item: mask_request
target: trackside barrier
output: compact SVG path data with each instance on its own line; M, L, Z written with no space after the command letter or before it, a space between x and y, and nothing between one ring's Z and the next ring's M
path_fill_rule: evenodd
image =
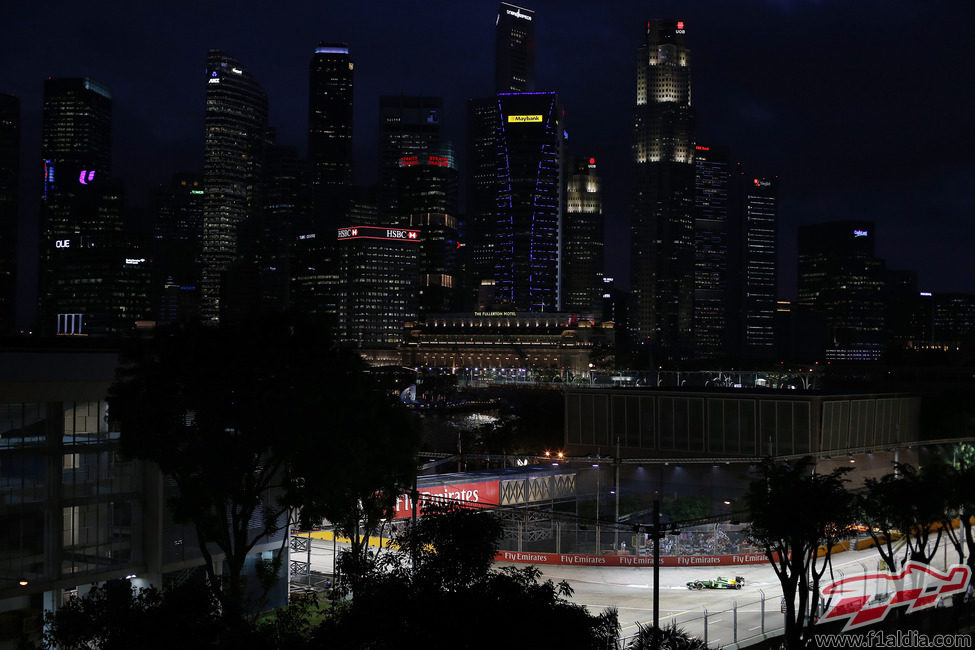
M645 567L654 565L653 556L615 555L585 555L581 554L499 551L495 556L495 561L504 562L518 562L551 565ZM765 553L741 554L706 556L660 556L660 567L718 566L768 563Z

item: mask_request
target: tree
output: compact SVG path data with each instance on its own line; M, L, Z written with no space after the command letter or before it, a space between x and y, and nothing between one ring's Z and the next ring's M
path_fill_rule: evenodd
M691 636L674 622L671 626L663 629L656 628L651 625L645 625L637 623L638 633L626 646L626 650L707 650L708 646L703 640Z
M778 464L768 458L761 464L761 476L750 483L745 498L751 521L749 535L763 550L781 584L786 606L786 640L789 648L799 648L804 629L814 623L807 618L807 612L817 612L820 580L830 565L832 545L851 534L854 520L853 497L844 487L844 476L850 468L840 468L828 474L815 473L815 460L808 456L796 461ZM819 558L819 548L825 546L825 553Z
M111 416L120 424L122 454L153 462L176 483L179 493L170 503L175 521L193 524L210 583L227 619L241 624L246 611L243 570L246 558L256 544L281 532L295 511L305 523L327 514L335 521L369 517L411 483L420 431L413 421L371 390L358 355L333 348L318 329L280 319L264 319L211 328L191 325L160 331L152 340L137 342L125 355L109 397ZM280 551L288 538L283 534Z
M950 520L950 495L953 479L948 476L949 469L939 463L932 463L919 470L913 466L897 463L894 472L886 474L879 479L867 478L864 482L865 491L859 498L859 513L889 570L895 571L910 559L928 565L936 553L944 530L943 522ZM904 556L898 563L892 541L898 532L905 537ZM935 545L929 546L928 537L935 533Z
M540 572L535 567L490 569L502 528L491 513L434 505L424 509L424 516L399 539L399 548L385 555L382 569L363 577L352 599L333 609L315 636L313 647L366 647L375 649L421 647L429 650L512 647L607 648L617 639L618 625L615 609L595 616L567 599L573 591L566 582L540 581Z
M112 580L93 588L84 596L70 599L56 611L45 612L44 646L67 650L88 650L92 648L103 650L125 650L136 648L167 650L184 645L190 639L197 648L218 648L224 632L216 601L200 580L192 580L164 591L153 588L134 590L129 580Z

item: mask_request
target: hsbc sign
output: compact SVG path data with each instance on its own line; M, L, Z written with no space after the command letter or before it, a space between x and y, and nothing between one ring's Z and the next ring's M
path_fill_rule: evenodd
M399 241L420 241L420 231L413 229L407 229L367 226L359 226L355 227L344 227L337 230L337 240L364 239L373 239Z

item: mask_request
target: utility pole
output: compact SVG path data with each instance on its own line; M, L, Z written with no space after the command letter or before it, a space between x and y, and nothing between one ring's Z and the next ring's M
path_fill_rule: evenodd
M661 538L660 521L660 500L655 498L653 502L653 619L655 642L659 633L659 562L660 558L659 551L659 543Z
M615 526L614 531L614 549L619 551L619 522L620 514L619 510L620 502L620 466L621 462L620 451L620 444L619 437L617 437L615 465L615 517L614 522Z

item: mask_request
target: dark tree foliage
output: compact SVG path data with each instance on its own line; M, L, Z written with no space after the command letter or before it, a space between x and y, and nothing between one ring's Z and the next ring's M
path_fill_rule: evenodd
M228 620L242 621L248 604L244 602L243 566L254 545L280 532L289 523L289 513L299 512L304 523L325 517L357 532L360 520L373 521L393 503L399 491L412 484L419 431L411 418L371 390L362 361L352 352L335 349L318 329L279 319L264 319L213 328L193 325L160 331L152 340L139 342L127 351L109 397L111 416L120 425L122 454L154 462L177 484L179 494L170 502L175 520L194 524L211 585Z
M853 497L844 487L844 476L850 468L840 468L828 474L815 473L815 460L808 456L793 462L777 464L769 458L762 463L760 478L751 482L745 498L751 521L749 532L751 538L762 547L781 585L786 605L786 642L791 649L800 647L803 630L814 622L807 620L806 612L818 610L819 582L831 563L831 547L852 533L854 521ZM817 556L820 545L827 549L822 557Z
M952 469L935 461L919 470L911 465L897 464L894 471L878 479L869 478L864 481L865 491L858 500L859 514L876 544L881 556L891 571L896 571L908 561L912 560L928 564L937 552L944 529L943 523L949 520L956 489ZM896 532L905 538L904 556L898 561L893 541ZM933 546L928 545L928 537L935 533L935 542Z
M677 626L675 621L669 628L655 628L651 625L645 625L638 623L638 631L637 636L626 644L626 650L707 650L708 646L703 640L692 636Z
M219 648L224 634L223 621L218 612L218 603L201 581L191 581L169 590L141 589L134 592L129 580L112 580L91 590L86 596L72 599L55 611L45 613L44 645L62 650L88 650L92 648L103 650L129 650L133 648L168 650L185 646L190 640L193 648Z
M245 647L254 650L287 648L293 650L305 649L310 633L310 619L319 607L314 595L292 597L288 606L277 611L265 620L250 623L241 630L231 631L219 610L219 603L201 579L196 579L165 590L153 588L134 590L128 580L113 580L93 588L88 594L70 600L56 611L45 613L44 647L66 650L131 650L135 648L149 650L171 650L175 648L216 649Z
M584 607L566 600L573 592L566 582L539 581L540 573L535 567L490 569L501 527L490 513L435 506L427 510L416 526L402 537L403 547L388 554L381 570L364 577L352 599L334 608L314 637L313 647L355 647L376 649L413 647L431 650L519 647L582 649L612 647L619 631L615 609L593 617Z

